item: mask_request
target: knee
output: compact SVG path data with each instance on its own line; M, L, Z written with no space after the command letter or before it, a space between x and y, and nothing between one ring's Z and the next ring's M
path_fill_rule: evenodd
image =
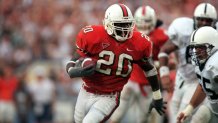
M125 88L121 93L121 95L120 99L123 100L130 100L130 97L131 99L133 92L132 93L132 89L128 88Z

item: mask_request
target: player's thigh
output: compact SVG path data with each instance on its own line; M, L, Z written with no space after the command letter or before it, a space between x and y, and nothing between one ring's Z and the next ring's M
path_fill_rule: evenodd
M137 102L141 112L144 114L148 112L149 107L152 100L152 93L148 93L145 97L143 94L140 94L138 98L138 102Z
M139 112L138 113L136 116L136 120L137 119L139 123L147 122L149 118L150 114L148 112L150 104L152 100L152 98L151 93L147 93L147 94L146 96L142 94L139 94L136 99L135 103L137 106ZM133 113L135 113L134 111ZM153 115L153 112L152 113Z
M121 93L121 98L120 96L121 100L129 100L127 101L131 100L131 99L134 95L134 91L132 86L134 86L132 82L128 82L124 87Z
M115 122L117 122L121 121L123 117L124 117L127 112L127 111L131 106L133 102L135 97L135 93L132 87L133 82L132 84L132 82L127 82L129 83L125 85L121 93L120 103L118 108L116 109L111 117L111 120Z
M93 94L86 92L83 87L80 90L79 94L77 98L76 106L75 107L74 118L76 123L82 123L83 118L84 120L85 115L88 111L88 108L91 107L91 106L94 102L95 99L93 98L92 100L92 96Z
M98 101L95 102L85 117L83 121L83 123L95 123L104 122L109 119L112 114L118 106L119 104L119 99L120 95L118 92L116 95L106 96L100 96L98 97Z
M129 97L131 98L122 98L120 99L120 103L118 107L114 112L111 117L111 121L116 122L117 122L121 121L126 114L128 110L129 110L132 105L134 99L132 98L134 97Z

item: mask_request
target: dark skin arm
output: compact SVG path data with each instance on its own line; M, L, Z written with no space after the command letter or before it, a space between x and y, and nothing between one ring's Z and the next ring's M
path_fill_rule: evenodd
M73 52L72 50L73 54L71 60L75 61L79 59L81 56L77 53L76 49L77 51L77 49L76 45L73 45Z
M161 95L160 88L160 84L158 80L158 75L156 74L157 75L149 76L147 78L151 86L153 93L153 99L149 107L149 111L150 113L152 109L155 108L157 112L161 115L164 114L166 108L165 105L167 103L163 102L163 99ZM142 67L142 69L146 72L151 71L149 72L154 71L151 73L156 73L155 68L151 61L152 60L148 60L146 61L145 61Z
M81 56L78 54L76 50L78 48L75 46L73 47L74 51L73 49L73 55L70 62L68 62L66 66L66 70L68 74L70 77L71 78L80 77L89 76L93 74L94 74L95 70L95 64L92 64L88 66L84 67L81 66L81 64L84 59L85 58L80 59Z
M152 76L147 77L148 80L150 84L153 91L159 90L160 88L160 84L158 80L158 76L156 75ZM143 66L142 68L145 72L153 69L154 67L154 66L151 62L147 61L146 62Z
M76 52L74 52L72 58L70 59L74 61L78 60L81 56Z

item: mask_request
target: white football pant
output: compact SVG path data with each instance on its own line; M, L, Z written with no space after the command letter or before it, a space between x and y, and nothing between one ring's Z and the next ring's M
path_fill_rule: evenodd
M76 123L98 123L105 122L110 116L113 112L118 106L119 104L119 100L120 94L118 91L116 94L112 95L99 95L87 92L83 87L81 87L77 100L76 106L75 109L74 118Z

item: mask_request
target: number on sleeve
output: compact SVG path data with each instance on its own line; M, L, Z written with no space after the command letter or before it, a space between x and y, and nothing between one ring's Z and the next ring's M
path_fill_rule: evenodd
M84 33L87 33L93 31L93 28L91 26L87 26L83 28Z

